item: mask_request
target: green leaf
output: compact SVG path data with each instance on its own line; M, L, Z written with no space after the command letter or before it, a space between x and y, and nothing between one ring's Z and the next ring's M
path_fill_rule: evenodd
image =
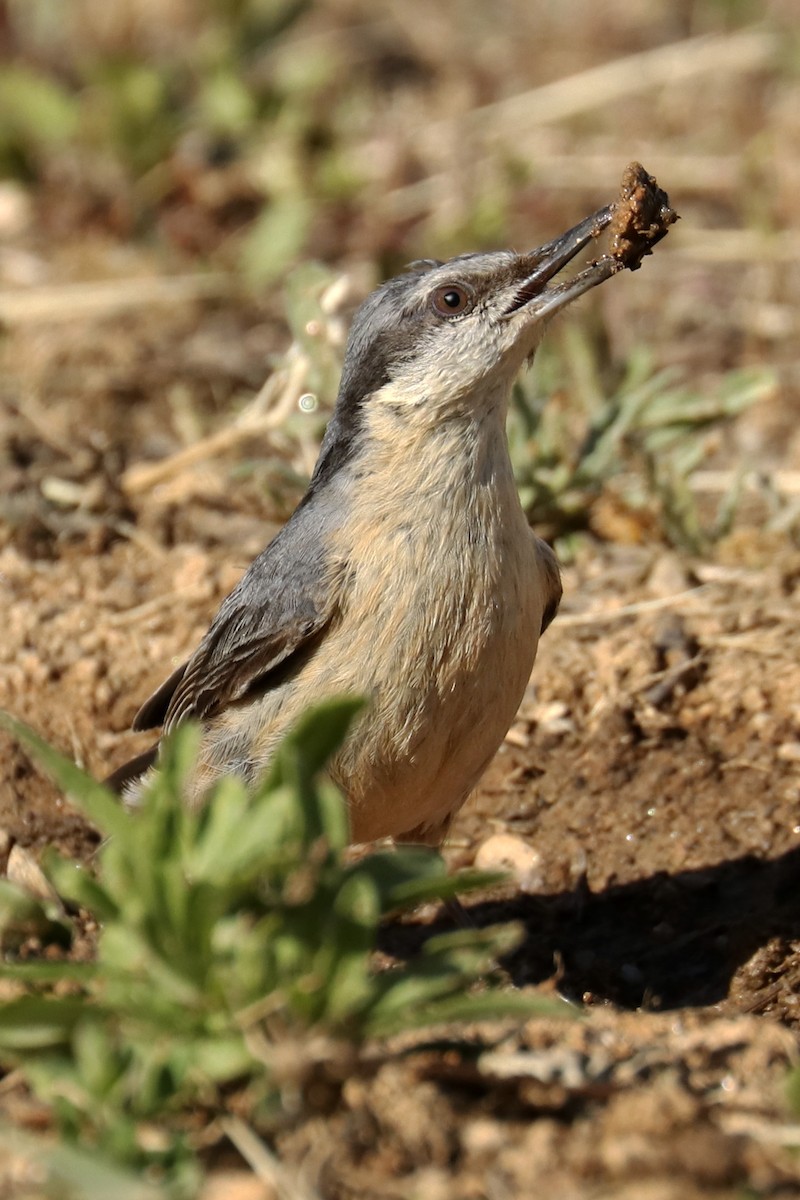
M200 114L204 124L215 133L226 135L238 135L249 129L256 119L256 110L254 98L239 75L231 70L217 72L203 80L199 97Z
M147 797L152 794L158 803L148 806L144 801L142 807L175 809L177 800L182 799L187 781L190 779L198 759L203 727L198 722L188 721L181 724L162 740L159 749L158 771L153 774Z
M316 784L318 807L323 834L331 851L338 854L344 851L350 843L350 829L346 802L340 790L323 776Z
M367 874L378 888L383 912L387 913L399 908L407 908L430 900L447 900L470 892L495 886L507 880L507 873L471 870L449 874L445 862L437 851L423 847L401 846L392 851L376 851L348 869L352 874Z
M195 825L186 824L184 832L187 836L183 851L190 878L215 881L221 884L237 877L242 866L242 857L246 861L256 849L251 836L243 836L243 822L252 823L252 812L243 780L236 776L225 776L216 784Z
M412 880L397 886L389 896L392 907L399 908L411 907L429 900L448 900L470 892L483 890L507 882L509 877L507 872L470 869L447 875L442 879L427 879Z
M0 141L10 141L14 138L35 143L66 142L77 132L78 110L76 100L54 82L52 75L38 72L27 66L5 64L0 78Z
M333 921L328 923L322 949L328 962L317 966L327 980L325 1011L325 1017L336 1025L361 1008L369 996L371 988L370 967L370 956L374 949L381 912L379 892L373 880L365 874L349 876L339 890L333 904Z
M147 981L146 987L154 992L153 1001L160 999L171 1005L194 1007L201 1001L202 991L195 980L187 977L181 970L179 965L166 960L150 939L147 932L129 928L120 923L112 925L103 930L99 943L98 956L100 964L111 969L116 977L116 981L124 991L126 976L132 983L136 976Z
M86 1001L73 997L54 999L36 996L27 996L0 1005L0 1047L15 1052L48 1049L68 1044L75 1026L86 1011Z
M574 1018L580 1014L565 1002L542 996L513 991L492 989L474 995L464 992L418 1004L395 1011L379 1009L372 1010L365 1024L365 1032L374 1037L386 1037L406 1030L432 1027L436 1025L507 1018L528 1019L535 1016L565 1019Z
M335 751L340 747L356 716L365 706L364 698L357 697L339 697L317 705L302 717L291 732L285 737L276 754L274 774L282 783L288 770L289 779L298 771L302 780L309 780L324 767ZM271 776L267 781L267 788L271 783Z
M513 921L474 929L470 928L453 930L430 937L424 944L422 951L424 957L434 958L446 955L453 956L462 953L485 955L496 958L509 953L521 944L525 936L524 926L519 922Z
M37 1138L3 1122L0 1126L0 1143L14 1147L15 1153L35 1170L37 1178L44 1171L46 1178L42 1184L42 1194L64 1197L74 1200L140 1200L170 1200L175 1195L171 1188L161 1187L141 1181L140 1172L128 1172L107 1159L95 1149L85 1150L64 1143L56 1144L49 1138Z
M64 961L26 961L24 962L0 962L0 978L40 985L65 981L80 983L87 983L97 976L98 969L95 963Z
M77 804L101 831L109 835L125 837L130 828L131 818L112 792L51 746L26 724L5 711L0 710L0 726L23 744L73 802Z
M72 1049L78 1074L88 1093L97 1099L104 1098L123 1070L124 1064L108 1029L104 1027L100 1014L86 1006L85 1017L77 1023L73 1032Z
M491 967L497 957L514 949L524 937L524 929L517 922L476 930L459 930L429 938L423 946L421 954L401 972L389 972L375 978L375 989L384 993L372 1007L370 1020L391 1019L403 1012L416 1013L434 1002L464 991L464 987Z
M388 908L399 902L398 898L405 888L412 888L418 885L433 887L443 884L448 877L446 865L440 853L431 847L401 845L392 850L381 850L371 853L349 869L352 873L363 872L372 878L379 889L384 907Z
M106 888L92 876L84 866L62 856L52 848L46 848L42 860L42 867L61 898L86 909L99 921L111 920L119 915L119 907Z
M0 949L5 950L18 947L30 937L37 937L46 942L53 942L66 947L71 943L72 931L68 923L59 919L55 904L44 901L5 879L0 879Z
M255 287L261 286L278 277L299 254L305 243L311 223L312 209L311 200L296 192L277 196L265 206L246 239L242 255L242 268L250 284Z
M255 1062L241 1035L219 1035L195 1041L191 1047L191 1069L199 1078L211 1080L219 1084L224 1084L244 1076L254 1068Z

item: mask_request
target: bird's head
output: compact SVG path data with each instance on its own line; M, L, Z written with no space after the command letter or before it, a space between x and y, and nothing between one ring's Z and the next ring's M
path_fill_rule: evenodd
M427 260L413 264L406 272L386 282L368 297L357 313L350 333L338 405L384 404L411 409L438 422L450 415L478 414L501 393L506 394L519 368L535 351L548 318L582 294L621 269L622 264L609 255L600 257L568 281L555 282L560 271L609 224L613 211L608 206L559 237L528 253L505 251L461 255L446 262Z
M602 208L559 237L529 252L502 251L460 255L446 262L427 260L412 264L406 272L382 284L363 302L352 323L335 412L329 425L314 479L317 484L331 477L340 463L351 458L363 434L371 430L433 429L452 419L480 419L492 412L504 417L513 380L523 363L533 355L548 319L582 294L627 267L634 270L676 218L667 197L638 163L627 169L618 202ZM611 248L569 279L557 279L564 266L611 225Z

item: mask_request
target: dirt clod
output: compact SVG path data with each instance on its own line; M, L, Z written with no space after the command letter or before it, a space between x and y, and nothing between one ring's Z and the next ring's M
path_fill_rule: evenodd
M667 234L669 227L680 218L671 206L666 192L658 186L654 177L648 174L640 163L633 162L628 165L623 175L613 217L609 229L611 241L610 248L611 256L623 266L632 271L638 270L644 257L652 253L653 247Z

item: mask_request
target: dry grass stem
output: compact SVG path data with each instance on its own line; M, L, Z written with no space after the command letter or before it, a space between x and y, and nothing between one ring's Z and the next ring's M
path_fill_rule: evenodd
M770 233L752 229L691 229L687 227L678 229L679 234L666 250L695 260L713 263L740 262L762 262L790 263L800 261L800 234L790 231Z
M654 145L652 153L641 151L641 157L646 162L657 162L659 175L668 181L673 193L679 190L716 194L735 190L740 184L740 161L736 156L692 155L673 155L660 153ZM536 177L549 188L559 188L582 191L593 190L599 187L614 189L617 185L621 167L619 154L564 154L542 153L533 155L532 164Z
M305 356L298 352L289 366L273 373L250 403L231 425L227 426L156 463L135 464L126 470L121 479L122 488L129 495L138 495L210 459L231 450L255 433L264 434L279 428L286 420L296 405L309 364Z
M764 491L765 484L774 492L786 495L800 495L800 471L777 469L766 474L755 470L744 477L742 484L748 491ZM738 483L739 477L735 470L701 470L693 473L689 479L690 486L698 492L727 494Z
M597 624L613 621L617 619L675 607L682 607L693 602L703 594L707 592L710 585L703 585L666 596L633 603L616 608L604 609L582 613L563 613L558 616L559 626L573 626Z
M297 1179L291 1176L266 1145L245 1122L233 1115L221 1119L220 1125L230 1140L259 1179L272 1190L277 1200L320 1200L316 1189L311 1189Z
M513 127L515 138L521 130L556 122L659 87L675 87L696 78L708 80L724 75L748 73L768 67L778 50L778 39L766 30L745 29L732 35L703 36L628 55L473 110L467 118L471 124L507 138Z
M777 1145L794 1148L800 1147L800 1124L775 1124L751 1114L735 1112L733 1113L720 1113L719 1123L728 1134L738 1136L746 1136L764 1145Z
M0 292L0 324L10 327L49 322L71 321L81 318L103 318L125 310L162 305L172 305L229 294L234 286L233 277L223 273L113 280L22 289L5 289Z
M620 154L555 154L539 146L540 139L534 135L523 148L535 179L550 189L594 193L616 187L621 167ZM671 190L714 195L735 192L740 184L740 160L734 156L692 155L670 155L659 152L654 145L652 151L639 150L640 156L647 163L657 163L659 176L669 180ZM436 197L445 192L453 179L450 172L437 172L422 179L390 190L383 195L380 205L389 216L406 219L423 214L430 208ZM477 163L476 171L481 178L481 165Z

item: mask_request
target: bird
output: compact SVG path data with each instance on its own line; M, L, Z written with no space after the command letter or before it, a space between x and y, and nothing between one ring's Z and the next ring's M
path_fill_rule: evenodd
M290 518L226 597L198 647L138 710L134 730L162 729L162 737L186 720L199 721L203 734L185 802L199 805L222 774L237 773L251 786L264 776L279 741L311 705L342 693L363 696L367 702L327 769L345 797L352 843L382 839L437 847L503 741L529 682L540 637L556 615L563 590L555 552L531 530L518 495L505 431L513 381L535 352L550 317L584 293L636 260L606 253L566 280L556 276L617 217L611 204L533 251L499 250L417 261L373 291L354 314L336 401L307 490ZM158 743L108 779L131 800L158 764Z

